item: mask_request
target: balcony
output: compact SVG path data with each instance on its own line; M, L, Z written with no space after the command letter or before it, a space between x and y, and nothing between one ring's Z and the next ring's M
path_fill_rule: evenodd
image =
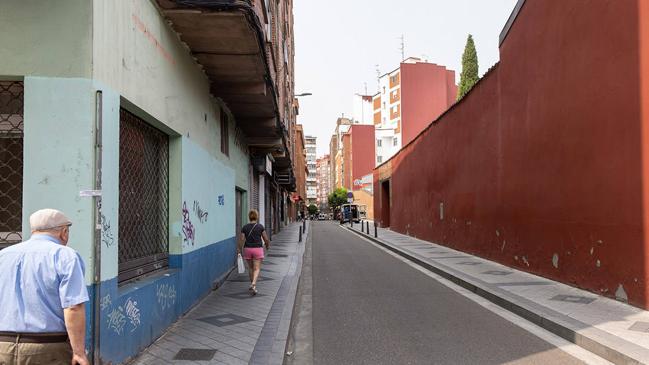
M238 125L246 136L247 143L256 153L271 153L278 165L290 168L291 164L288 149L289 138L287 128L280 116L279 99L274 61L280 56L273 54L266 35L267 19L274 18L269 16L262 0L156 0L161 13L170 21L172 27L189 49L210 80L210 91L216 97L221 98L232 112Z

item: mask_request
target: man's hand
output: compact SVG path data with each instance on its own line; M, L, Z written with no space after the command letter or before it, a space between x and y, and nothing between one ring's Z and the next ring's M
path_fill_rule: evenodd
M85 353L85 303L81 303L64 309L64 319L73 352L73 356L71 362L72 365L80 364L83 365L88 365L89 362Z
M88 365L90 364L88 359L86 355L84 354L73 354L71 365Z

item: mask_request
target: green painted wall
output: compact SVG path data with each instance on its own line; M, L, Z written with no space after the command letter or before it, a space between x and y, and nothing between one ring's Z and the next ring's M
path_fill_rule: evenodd
M248 189L248 168L249 160L246 146L237 147L234 142L235 127L233 122L230 127L230 157L220 153L220 107L218 102L209 92L209 80L188 51L179 41L177 35L160 15L151 1L113 0L93 0L93 78L107 85L118 92L127 100L170 128L195 142L212 155L235 170L237 187Z
M93 202L92 198L79 196L80 190L92 189L94 182L94 94L91 81L85 79L61 78L25 77L24 126L23 237L30 237L29 217L34 211L44 208L59 209L69 216L73 223L71 230L69 245L80 253L86 264L86 280L89 284L92 279L92 256L93 226L92 222Z
M92 0L58 0L54 1L32 0L3 0L0 5L0 61L0 76L22 76L89 77L91 73L92 61Z

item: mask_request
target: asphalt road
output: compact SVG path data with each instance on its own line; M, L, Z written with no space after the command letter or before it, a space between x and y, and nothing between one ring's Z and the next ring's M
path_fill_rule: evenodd
M342 230L334 222L312 222L312 322L313 360L315 364L584 364L581 361L469 299L351 233Z

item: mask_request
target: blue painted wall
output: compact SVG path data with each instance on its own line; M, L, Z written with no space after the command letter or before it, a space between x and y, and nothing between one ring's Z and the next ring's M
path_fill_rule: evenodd
M121 363L140 352L158 338L178 317L186 312L209 292L215 280L222 279L234 265L235 239L231 238L226 240L208 245L189 253L170 257L171 270L118 288L116 278L102 282L100 352L102 360L106 363Z

